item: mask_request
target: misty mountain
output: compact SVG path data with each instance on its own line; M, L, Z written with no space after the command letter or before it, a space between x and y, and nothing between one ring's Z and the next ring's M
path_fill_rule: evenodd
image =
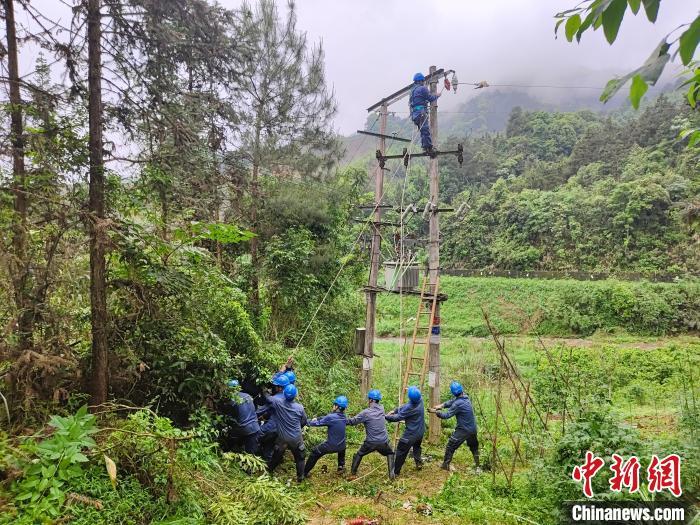
M528 111L550 111L567 112L583 110L605 113L616 111L627 107L628 103L625 97L619 96L605 104L599 102L599 92L595 90L588 92L570 91L558 89L546 89L535 95L525 89L496 88L487 89L456 106L440 111L440 139L504 132L511 112L516 106ZM344 162L349 163L372 153L376 148L376 140L368 136L355 134L341 139L346 149ZM406 108L399 103L396 107L396 113L390 113L387 120L387 134L411 139L415 129L413 124L408 118ZM373 113L368 115L364 128L368 131L379 132L378 114ZM651 87L646 100L652 100L656 95L673 89L672 85L668 84L663 86ZM390 147L400 143L389 143Z

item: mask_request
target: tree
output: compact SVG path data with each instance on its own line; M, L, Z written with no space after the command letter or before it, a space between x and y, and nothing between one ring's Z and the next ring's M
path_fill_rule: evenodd
M88 0L87 8L88 82L89 156L90 266L90 285L92 352L92 368L91 385L92 403L96 405L104 403L107 399L108 391L108 327L106 271L106 255L108 223L105 216L105 170L103 152L102 64L102 37L101 0Z
M261 176L288 177L295 173L310 174L320 167L329 167L331 158L327 154L336 152L334 138L330 129L330 120L336 110L336 104L325 83L322 46L318 45L310 49L305 35L296 28L296 14L293 3L289 2L287 16L283 21L273 0L261 0L254 10L245 2L241 8L242 33L252 36L250 59L243 70L240 89L241 113L238 135L240 147L238 155L250 168L249 197L249 215L250 229L257 233L259 226L259 216L264 206ZM258 235L250 241L251 264L250 295L251 309L257 316L260 307L259 276L261 239Z
M167 238L171 222L179 220L182 213L189 213L197 220L219 220L226 198L225 157L233 139L233 132L239 120L237 92L239 72L243 67L243 56L249 52L248 37L240 29L235 12L203 0L174 0L166 3L146 0L134 0L111 8L110 14L116 25L107 48L114 57L112 68L120 82L118 98L122 103L115 112L121 125L136 139L144 144L135 161L144 165L141 174L142 190L151 191L160 204L160 229L163 237Z
M21 97L14 4L14 0L3 0L5 20L8 63L8 72L11 124L12 174L12 186L14 215L12 221L12 242L11 269L15 303L18 313L16 330L22 350L31 347L33 332L33 309L31 305L32 274L29 263L28 208L27 179L25 165L24 138L22 101Z

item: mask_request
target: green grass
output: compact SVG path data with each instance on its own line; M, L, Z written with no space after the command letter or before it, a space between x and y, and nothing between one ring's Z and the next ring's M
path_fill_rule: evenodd
M442 421L441 441L436 445L424 444L424 452L431 460L421 472L416 471L409 459L397 483L387 481L384 458L371 454L363 462L359 474L367 476L357 483L340 480L334 473L334 458L323 458L318 466L327 464L329 473L319 472L299 489L309 513L333 523L342 518L381 516L385 523L522 523L522 517L540 523L557 522L556 488L549 488L543 465L554 451L561 436L561 415L556 408L557 394L545 351L536 337L519 336L506 338L506 348L545 414L549 413L550 437L539 431L533 433L527 428L520 433L528 464L517 462L514 480L510 488L500 470L493 481L490 473L475 475L471 472L472 458L466 447L459 448L453 464L459 472L449 476L438 468L446 440L454 426L454 420ZM581 403L586 405L607 397L618 417L636 428L644 449L662 450L678 444L681 409L688 396L688 378L700 368L700 339L692 336L653 339L609 336L563 341L546 340L547 349L558 364L557 372L571 374L573 384L581 381ZM489 461L492 446L485 429L492 427L495 416L496 373L498 360L494 342L490 338L467 337L443 338L441 348L442 400L449 399L449 380L458 379L481 408L477 413L482 459ZM382 390L384 407L387 411L399 405L399 356L402 346L393 339L376 342L372 387ZM517 430L520 417L519 407L508 384L504 381L503 394L505 417L512 429ZM502 426L497 450L508 466L516 455L511 441ZM427 518L400 508L404 501L432 503L434 513ZM348 461L364 437L362 430L348 427ZM354 415L367 405L356 388L348 392L350 399L349 415ZM554 477L564 484L569 478L563 474ZM287 477L292 478L291 465L286 465ZM392 436L395 425L389 425Z
M590 335L598 331L610 332L623 331L637 335L661 335L687 332L700 326L700 284L695 281L679 283L626 282L613 280L588 282L571 280L553 280L463 277L443 276L441 280L441 291L449 296L442 306L441 316L442 334L448 336L488 336L482 310L486 311L494 325L502 334L538 333L545 335L563 336ZM416 297L382 294L378 300L377 331L378 335L398 335L402 319L411 334L418 301Z
M599 383L613 393L612 401L626 413L633 415L655 409L666 413L678 411L677 393L684 388L680 379L690 369L697 369L700 365L700 338L689 337L659 339L651 343L647 340L634 343L627 337L618 339L609 337L585 341L585 346L571 347L556 343L544 342L548 352L559 365L558 372L585 377L584 373L599 377ZM463 383L468 392L478 395L491 392L495 384L494 376L498 366L498 355L493 341L488 339L456 337L443 339L441 346L442 398L449 399L449 381L455 379ZM380 341L376 343L372 386L382 390L387 408L395 406L398 402L400 380L399 367L401 345L396 341ZM518 337L506 339L506 349L526 382L547 381L551 371L547 369L548 359L543 346L535 337ZM629 391L635 386L644 387L644 392ZM351 393L351 400L361 403L356 393ZM650 346L640 350L639 345Z

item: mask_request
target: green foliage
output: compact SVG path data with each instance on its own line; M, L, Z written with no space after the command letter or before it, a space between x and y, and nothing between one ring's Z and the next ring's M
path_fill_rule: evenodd
M23 446L23 454L19 464L23 471L22 477L13 485L14 503L23 520L27 523L39 522L46 518L55 518L60 515L66 499L66 493L70 484L84 475L83 465L90 460L85 453L95 447L96 443L91 436L97 431L94 416L87 413L87 406L83 406L74 416L53 416L47 425L52 429L50 435L41 441L27 440Z
M10 460L23 468L22 476L11 488L12 505L2 508L0 523L38 524L60 519L79 524L150 523L194 525L240 523L251 525L299 525L305 522L293 493L276 480L267 476L264 462L256 457L243 454L219 455L212 431L212 421L205 415L200 416L196 426L186 432L176 428L170 420L146 410L136 411L124 420L113 417L109 419L110 428L97 429L95 418L83 408L74 416L53 416L49 423L55 432L44 440L26 439L21 451L6 447L5 441L0 441L0 450L10 450ZM117 463L118 483L113 487L105 470L101 453L92 458L84 452L98 446L90 436L97 432L106 433L98 445Z
M562 346L550 348L547 354L539 356L536 369L532 374L533 390L540 407L554 413L562 413L565 409L570 414L579 414L598 406L617 406L632 403L638 406L657 406L662 399L672 399L685 392L689 367L698 366L698 354L691 349L673 346L641 350L634 348L621 348L610 346L587 348L574 348Z
M215 523L225 525L233 524L256 525L300 525L307 522L297 509L299 501L278 481L265 476L261 476L246 483L238 493L227 495L221 495L218 501L213 504L209 511ZM229 510L224 516L220 514L221 509ZM229 513L233 510L233 516Z
M205 223L194 221L188 225L187 229L176 229L173 234L173 238L178 241L197 242L195 241L209 240L224 244L235 244L249 240L255 235L251 232L242 230L234 224L216 223Z
M200 407L206 398L217 395L227 379L234 376L241 377L256 376L259 369L270 366L259 353L261 343L243 306L245 299L232 281L216 266L207 251L196 247L185 249L171 245L134 227L120 242L120 263L112 267L114 287L111 304L116 321L115 332L118 336L114 349L120 360L115 362L114 384L115 391L128 390L132 399L141 404L156 404L162 412L183 419L195 407ZM234 237L239 238L236 227L216 230L221 233L232 229ZM210 225L196 235L212 231Z
M526 520L536 523L554 523L552 508L546 497L532 490L530 479L526 473L516 473L513 484L509 489L503 476L498 476L494 482L488 474L479 476L451 475L440 492L429 500L436 511L448 515L455 515L463 522L483 524L504 523L514 525L522 523Z
M689 66L694 56L696 48L700 42L700 16L696 16L694 20L681 26L683 32L674 40L668 42L669 34L664 37L643 65L622 77L610 80L600 97L601 101L606 102L626 83L631 79L630 97L633 107L637 110L641 99L648 88L648 84L654 85L661 75L666 65L671 59L671 48L676 45L675 53L679 53L683 65ZM636 16L640 7L640 0L584 0L575 7L556 14L555 35L563 23L566 39L571 43L575 35L579 43L584 32L591 28L595 31L602 26L608 44L613 44L618 36L619 29L629 4L630 11ZM652 23L656 22L661 0L642 0L642 4L648 20ZM691 80L688 95L691 106L695 106L699 84L696 80Z
M441 280L441 289L450 298L442 305L441 316L443 321L442 334L448 336L463 335L488 336L481 309L485 309L494 325L503 335L533 332L542 335L590 335L598 331L613 331L620 328L635 335L681 333L697 329L700 324L700 284L693 280L669 283L628 282L611 280L597 281L522 279L490 277L484 278L443 276ZM398 335L400 326L400 297L387 295L379 297L377 331L383 335ZM414 315L417 305L415 298L404 298L404 319Z
M676 138L680 129L693 143L692 132L698 124L697 116L663 96L636 117L604 120L590 113L562 114L513 110L508 124L507 139L484 138L467 141L469 179L465 180L457 176L460 170L455 166L446 171L442 198L457 206L467 203L467 212L445 223L442 254L449 264L459 267L528 270L619 271L649 273L698 273L700 256L694 237L693 221L688 221L682 212L696 200L700 187L697 156L680 148ZM408 226L416 236L424 234L424 224Z
M570 478L574 467L583 464L586 451L590 451L604 459L607 465L611 463L613 453L626 457L633 455L644 457L645 450L635 429L621 420L606 409L593 409L583 413L575 422L567 425L566 433L560 438L548 464L554 471L549 482L555 484L554 488L560 501L580 497L581 486ZM600 497L610 496L608 482L609 472L601 471L593 480L593 492Z
M607 84L600 97L601 101L605 102L611 99L619 90L619 89L631 79L633 80L630 90L630 97L635 110L639 105L639 101L648 88L647 84L655 85L666 65L670 61L671 57L669 53L670 46L664 38L658 45L644 63L643 65L621 77L610 80Z
M610 282L579 283L559 288L544 308L544 317L541 329L544 333L570 333L590 335L596 331L620 327L631 333L656 335L693 330L697 327L697 306L700 299L700 285L692 281L682 285L668 284Z

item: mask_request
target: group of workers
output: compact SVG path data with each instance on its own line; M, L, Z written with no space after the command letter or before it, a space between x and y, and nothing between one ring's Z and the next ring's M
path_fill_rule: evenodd
M347 417L348 398L342 394L334 399L331 412L322 417L308 420L303 406L299 402L295 371L288 369L277 372L271 379L271 391L264 393L262 405L257 408L251 395L240 390L240 383L233 379L227 383L235 392L225 403L224 413L234 427L247 453L258 454L266 460L269 471L273 472L281 462L285 451L289 450L294 458L298 483L308 476L322 455L337 454L337 469L339 474L345 473L346 445L346 425L364 425L365 440L353 456L350 471L351 477L356 477L362 458L374 451L387 458L388 474L392 480L399 475L408 455L411 450L417 469L423 466L421 446L425 431L425 408L420 390L414 386L407 388L407 403L387 413L381 403L382 395L378 389L368 391L366 408L353 417ZM450 386L452 398L443 404L426 409L442 419L456 418L456 428L448 440L441 468L448 470L455 452L465 441L473 456L475 468L479 472L479 448L476 423L471 402L460 383L454 380ZM327 427L327 439L313 449L306 461L302 429L306 427ZM404 420L405 428L394 451L390 443L386 421L397 423Z

